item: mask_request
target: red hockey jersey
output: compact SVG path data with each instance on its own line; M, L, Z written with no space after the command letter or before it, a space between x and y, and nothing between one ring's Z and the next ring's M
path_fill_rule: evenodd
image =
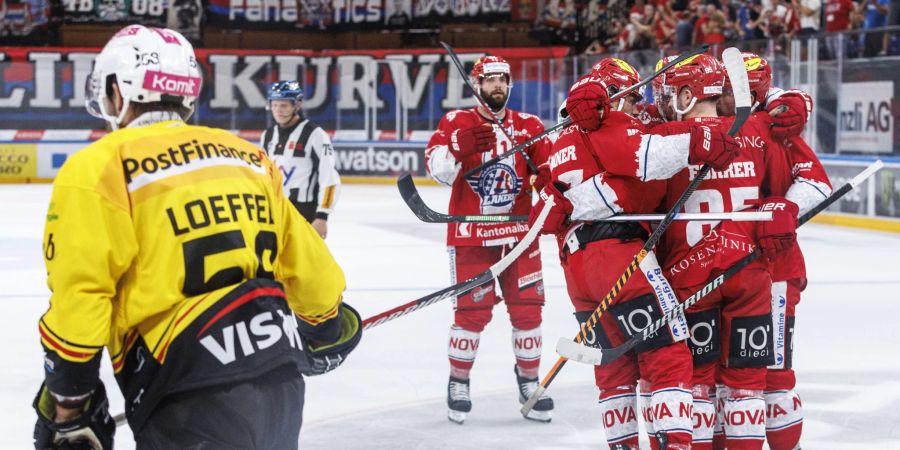
M453 131L492 122L473 109L451 111L444 116L428 143L425 154L427 172L435 180L452 188L449 209L451 215L507 214L528 215L531 208L531 197L530 172L521 153L505 158L467 178L463 176L465 172L485 161L509 150L515 145L543 132L544 126L536 116L507 109L507 113L502 122L508 133L517 142L510 142L498 126L494 125L497 141L495 151L471 155L463 161L457 161L450 151L450 137ZM529 227L524 223L449 223L446 244L453 246L492 246L515 243L527 233ZM543 139L525 151L537 166L543 163L549 150L549 140Z
M771 185L773 195L780 195L798 204L800 217L826 198L832 193L832 186L825 170L812 148L800 136L794 136L784 141L784 146L787 151L785 155L786 165L779 166L785 173L778 180L779 186ZM801 287L806 285L806 275L805 262L799 245L795 245L788 251L779 255L772 266L772 281L801 280Z
M739 155L725 171L711 170L681 209L685 212L734 212L756 208L764 197L774 194L768 186L784 186L789 178L789 169L785 168L785 158L772 158L786 152L770 135L768 124L752 115L735 138L742 148ZM757 242L757 222L711 221L675 221L670 225L659 248L665 262L666 275L680 285L693 285L705 282L754 250ZM699 171L700 165L692 165L670 179L667 185L665 209L671 208ZM707 117L665 124L655 128L653 132L663 134L678 133L691 122L728 129L735 117Z
M644 126L640 121L624 113L613 111L604 121L602 126L594 131L586 132L573 125L562 131L553 146L548 161L553 179L563 184L569 189L566 195L573 204L575 210L572 215L572 221L583 221L598 220L618 213L642 213L655 210L664 192L664 184L659 182L644 182L639 175L637 154L642 143L648 137L644 133ZM589 181L590 185L581 185Z

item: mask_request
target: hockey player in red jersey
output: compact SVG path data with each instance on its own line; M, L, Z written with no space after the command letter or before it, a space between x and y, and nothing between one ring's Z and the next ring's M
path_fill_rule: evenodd
M696 161L688 156L692 133L676 136L644 135L644 126L631 115L642 96L637 91L610 105L608 96L640 81L637 71L625 61L606 57L595 65L591 73L574 84L565 107L574 123L561 132L541 173L541 199L532 213L533 218L547 197L555 197L555 206L545 223L544 232L556 233L569 294L579 323L584 323L616 282L622 271L640 250L647 236L647 227L633 222L603 222L598 220L623 212L645 212L655 209L664 193L665 183L658 181L642 182L634 165L643 142L651 141L654 154L675 150L684 156L680 167L685 167L689 160L696 162L710 161L720 167L725 166L736 151L737 144L721 132L710 138L710 150L696 155L707 159ZM650 401L647 409L657 431L664 435L670 449L689 449L691 442L691 355L684 342L688 333L683 317L668 330L611 365L595 367L595 380L600 392L601 417L609 446L617 448L638 448L638 414L636 388L639 378L647 379L646 394ZM645 275L636 274L625 284L595 328L588 333L587 343L607 348L621 344L626 337L659 318L678 303L652 252L640 266ZM643 172L653 180L654 171ZM659 441L652 440L653 448L659 448ZM610 167L622 175L610 174ZM572 224L563 223L570 217Z
M536 242L498 278L499 292L495 291L495 284L484 285L456 299L454 321L450 329L448 352L450 367L448 390L448 418L461 424L470 410L469 377L480 341L480 334L492 317L492 309L496 303L505 302L513 328L512 340L516 363L514 369L522 403L537 389L542 337L540 328L544 295L539 247ZM530 175L523 154L515 154L485 168L469 177L462 176L466 171L499 154L507 151L515 145L492 121L490 113L480 106L472 109L451 111L442 118L426 149L426 169L433 179L452 188L449 214L528 214L531 208ZM525 223L449 223L447 236L452 281L467 279L485 270L497 261L521 239L529 228ZM521 142L543 132L543 124L537 117L508 109L506 105L512 86L509 64L501 57L487 56L477 61L470 75L472 84L515 141ZM552 399L544 396L526 418L546 422L551 419ZM545 140L526 150L527 156L539 164L546 158Z
M766 367L774 362L770 299L771 279L766 261L757 260L688 311L687 318L692 334L688 344L694 356L694 448L711 448L715 411L709 395L717 380L727 387L722 403L726 444L729 449L760 449L765 437L765 404L763 393L766 383ZM759 245L769 259L790 248L794 243L797 205L781 197L763 197L770 192L762 187L775 182L781 172L767 158L781 150L769 133L769 123L751 116L736 137L741 146L741 153L726 169L711 171L684 205L685 212L730 212L759 207L774 214L771 222L676 222L670 226L658 251L665 257L665 272L681 298L685 298ZM670 121L654 129L655 133L673 133L690 124L727 130L734 118L717 117L716 102L722 94L725 81L724 67L715 58L704 54L673 67L654 83L654 98L663 118ZM668 181L666 207L671 207L700 169L693 165Z
M806 93L794 90L784 91L771 86L771 68L766 60L753 53L743 53L752 95L754 99L753 106L762 119L773 121L772 133L787 151L781 156L786 163L778 165L786 174L777 178L778 184L769 186L772 192L785 197L798 205L800 216L830 195L832 188L824 168L812 149L799 135L811 111L812 101ZM771 450L790 450L798 445L802 429L803 416L800 398L794 390L796 380L792 365L792 354L796 307L806 283L805 263L799 246L794 246L789 251L779 255L771 266L772 280L772 312L774 329L775 363L768 368L765 395L767 411L766 435ZM733 104L726 95L718 108L726 115L733 115Z

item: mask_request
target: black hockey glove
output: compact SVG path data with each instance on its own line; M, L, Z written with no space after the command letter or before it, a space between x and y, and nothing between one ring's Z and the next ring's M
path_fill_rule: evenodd
M108 401L103 383L99 383L97 387L85 403L81 414L68 422L54 423L56 401L43 383L33 403L38 416L33 435L35 450L109 450L113 449L113 440L116 429L115 422L108 412Z
M335 369L342 364L349 354L360 342L362 335L362 321L358 312L346 303L342 303L337 317L340 327L340 336L331 344L314 344L304 339L305 348L310 367L303 371L304 375L311 376L323 374Z

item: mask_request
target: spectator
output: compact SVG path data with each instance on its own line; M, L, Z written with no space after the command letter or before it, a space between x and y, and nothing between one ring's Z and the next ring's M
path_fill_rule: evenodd
M674 16L665 8L657 8L653 22L657 47L661 49L665 49L672 46L674 42L674 37L676 24Z
M863 0L862 7L865 12L865 16L864 29L869 30L886 26L889 9L890 0ZM888 35L881 32L870 32L864 34L864 56L869 57L886 54L887 43Z
M793 39L799 36L801 26L800 21L800 15L798 10L794 7L793 3L789 3L788 0L783 0L782 3L785 9L784 24L784 33L787 39Z
M724 34L726 42L732 42L741 40L743 35L739 22L736 8L732 5L727 3L722 5L721 10L725 18Z
M655 10L652 4L645 4L640 12L636 12L634 7L630 15L632 39L631 44L632 48L637 49L650 49L655 35L653 24L655 16ZM639 4L643 2L639 0Z
M792 7L799 17L799 24L800 28L799 33L800 37L815 35L819 32L820 28L821 4L821 0L792 0Z
M678 20L675 31L676 39L676 47L682 48L690 46L692 42L694 27L691 21L691 16L689 12L685 10L676 12L676 16Z
M770 38L775 40L782 41L788 36L790 31L791 11L788 6L779 0L772 1L771 8L766 10L767 16L767 31Z
M825 12L825 31L831 33L836 32L846 31L851 29L851 14L855 8L853 0L827 0Z
M696 20L694 23L694 32L693 41L695 45L705 42L704 32L706 28L706 24L709 20L710 11L713 7L706 5L699 5L696 10L697 12Z
M838 49L837 38L833 33L847 31L853 28L853 23L852 18L855 14L856 7L853 0L827 0L825 8L825 31L830 34L825 37L826 53L825 58L830 59L836 58ZM846 44L850 45L849 40Z
M761 0L752 0L748 11L749 21L747 24L746 29L750 32L744 39L753 40L757 40L764 39L768 36L766 32L768 16L771 14L771 10L764 10Z
M713 9L712 6L708 6L710 12L703 26L703 42L712 46L724 44L725 40L724 30L726 22L725 16L721 11Z

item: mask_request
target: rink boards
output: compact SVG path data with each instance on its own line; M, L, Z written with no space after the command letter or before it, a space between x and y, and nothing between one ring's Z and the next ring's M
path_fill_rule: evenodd
M426 141L368 141L336 140L334 144L337 167L345 183L392 184L399 175L408 172L412 173L420 183L434 184L425 174L424 150ZM885 168L873 177L860 189L851 192L821 216L815 222L896 232L900 232L900 158L884 158ZM53 141L44 136L42 140L0 141L0 183L50 183L70 155L87 145L89 141ZM819 155L834 185L840 185L873 161L875 157Z

